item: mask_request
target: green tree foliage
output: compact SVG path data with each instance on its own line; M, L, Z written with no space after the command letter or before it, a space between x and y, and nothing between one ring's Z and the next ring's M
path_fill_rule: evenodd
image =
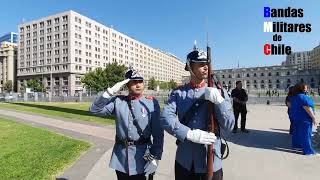
M34 92L44 92L44 87L42 83L40 83L40 81L36 79L31 79L27 81L27 88L31 88Z
M177 84L172 78L169 83L169 88L172 89L173 89L177 88Z
M4 85L4 91L6 91L10 93L11 92L13 88L13 84L11 80L10 80L6 81L6 83Z
M154 77L153 77L149 79L148 88L150 90L155 90L157 86L157 83Z
M124 79L124 75L127 69L127 67L123 65L118 65L117 63L113 63L111 64L107 64L106 68L105 69L99 68L95 69L95 70L88 73L81 79L81 81L87 89L91 89L93 91L97 92L104 91L107 87L111 87L116 83L123 80Z

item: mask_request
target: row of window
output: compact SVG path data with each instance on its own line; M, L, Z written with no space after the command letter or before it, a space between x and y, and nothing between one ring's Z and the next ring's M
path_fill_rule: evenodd
M33 30L35 30L39 27L38 26L41 28L44 28L45 22L45 21L41 21L40 23L39 21L39 24L28 25L25 27L21 27L20 29L20 33L23 33L25 30L26 28L26 31L30 31L32 26ZM53 21L55 25L56 24L59 24L60 20L60 17L55 17L57 18L50 19L46 21L46 23L47 26L51 26ZM64 16L62 16L62 22L67 22L68 20L68 16L66 15Z
M232 76L230 73L228 76L223 74L222 77L223 78L227 78L225 77L232 78ZM266 75L264 73L260 73L260 77L264 77ZM280 76L280 72L276 72L275 75L276 76ZM238 73L236 77L238 78L240 78L243 77L239 74ZM289 71L285 74L287 75L291 75L290 71ZM272 73L270 72L266 74L268 74L268 76L272 76ZM254 72L253 77L257 77L257 73L255 73ZM247 72L246 77L250 77L250 74L248 73Z

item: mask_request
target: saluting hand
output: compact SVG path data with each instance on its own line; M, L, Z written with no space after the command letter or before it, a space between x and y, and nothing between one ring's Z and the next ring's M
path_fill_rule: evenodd
M113 95L121 90L122 87L130 81L130 79L125 79L125 80L118 82L112 87L107 89L107 92L111 95Z

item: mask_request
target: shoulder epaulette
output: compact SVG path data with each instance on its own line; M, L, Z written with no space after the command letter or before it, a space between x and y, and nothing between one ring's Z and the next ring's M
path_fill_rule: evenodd
M153 96L147 96L144 98L151 100L155 99L155 97Z
M126 99L127 96L123 95L117 95L116 97L122 100Z

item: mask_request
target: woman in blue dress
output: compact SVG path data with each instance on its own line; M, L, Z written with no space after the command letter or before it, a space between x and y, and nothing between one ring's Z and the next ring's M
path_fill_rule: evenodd
M303 154L308 155L314 155L316 154L313 148L312 147L311 137L312 131L312 125L316 125L316 121L314 113L314 103L312 99L308 96L306 95L307 91L307 85L303 83L298 83L295 87L296 92L289 98L290 102L290 115L293 125L292 144L293 148L302 148L303 152Z

